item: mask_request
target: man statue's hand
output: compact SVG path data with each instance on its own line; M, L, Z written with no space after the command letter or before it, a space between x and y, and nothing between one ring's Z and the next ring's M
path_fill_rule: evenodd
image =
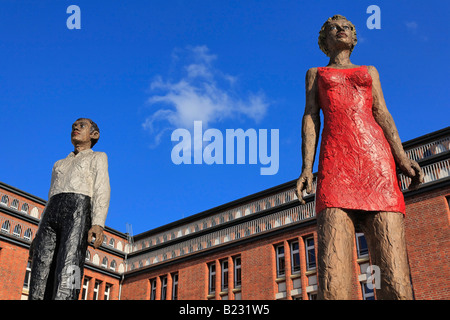
M407 156L398 163L398 165L402 173L406 176L410 178L411 178L411 182L408 188L408 190L414 190L418 189L419 185L424 182L424 177L423 172L417 162L408 158Z
M94 237L95 239L93 244L92 244L95 249L97 249L102 244L104 236L102 227L98 225L93 225L95 226L92 226L88 233L88 243L91 244L93 240Z
M305 204L305 202L302 195L303 190L306 189L306 191L309 195L311 193L312 189L313 175L311 170L309 170L305 169L300 176L297 181L297 186L295 191L298 198L301 204Z

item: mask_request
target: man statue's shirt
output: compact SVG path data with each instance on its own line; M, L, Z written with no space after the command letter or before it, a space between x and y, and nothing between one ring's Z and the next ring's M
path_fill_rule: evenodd
M110 187L108 169L108 162L106 153L102 152L94 152L91 148L80 152L76 155L72 151L67 157L56 162L53 166L51 184L49 192L49 199L53 196L60 193L75 193L85 195L91 197L92 217L92 225L97 225L104 227L109 205L110 197Z

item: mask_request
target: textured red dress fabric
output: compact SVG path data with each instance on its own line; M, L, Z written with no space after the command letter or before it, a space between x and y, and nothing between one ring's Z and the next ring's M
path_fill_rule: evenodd
M346 69L336 69L324 67L318 67L318 81L319 103L324 115L324 125L320 150L316 194L316 212L320 213L323 209L332 207L371 211L384 211L405 213L405 205L403 195L400 189L396 173L396 165L390 147L381 128L375 120L372 113L372 79L365 65L356 68Z

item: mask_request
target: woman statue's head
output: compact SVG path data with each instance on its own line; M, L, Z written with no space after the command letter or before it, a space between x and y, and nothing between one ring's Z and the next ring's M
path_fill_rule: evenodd
M318 43L321 50L329 57L334 48L340 50L346 48L350 49L350 54L354 48L357 43L356 29L354 25L342 15L335 15L327 19L327 20L323 25L319 33Z

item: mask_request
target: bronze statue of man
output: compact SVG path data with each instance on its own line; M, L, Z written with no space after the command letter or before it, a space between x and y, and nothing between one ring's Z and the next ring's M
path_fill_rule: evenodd
M103 231L110 200L110 188L107 155L103 152L95 152L91 149L97 142L100 136L100 131L96 123L89 119L81 118L72 123L71 140L75 150L65 158L54 163L48 202L41 218L36 236L30 248L31 270L29 300L77 300L79 295L87 247L95 239L93 246L97 249L103 242Z
M319 47L330 59L327 66L308 69L306 76L306 102L302 125L302 172L297 182L296 192L300 202L304 203L301 192L311 193L313 176L312 171L320 130L320 109L325 117L320 150L316 192L316 209L318 229L318 299L351 299L353 266L352 261L355 229L363 232L367 240L372 265L378 266L380 273L380 288L376 290L376 299L413 299L404 233L405 202L396 175L396 167L412 181L409 188L416 189L423 180L423 173L416 162L408 158L404 150L392 117L386 107L377 70L372 66L360 66L352 64L349 57L357 42L355 26L342 15L335 15L325 22L319 34Z

